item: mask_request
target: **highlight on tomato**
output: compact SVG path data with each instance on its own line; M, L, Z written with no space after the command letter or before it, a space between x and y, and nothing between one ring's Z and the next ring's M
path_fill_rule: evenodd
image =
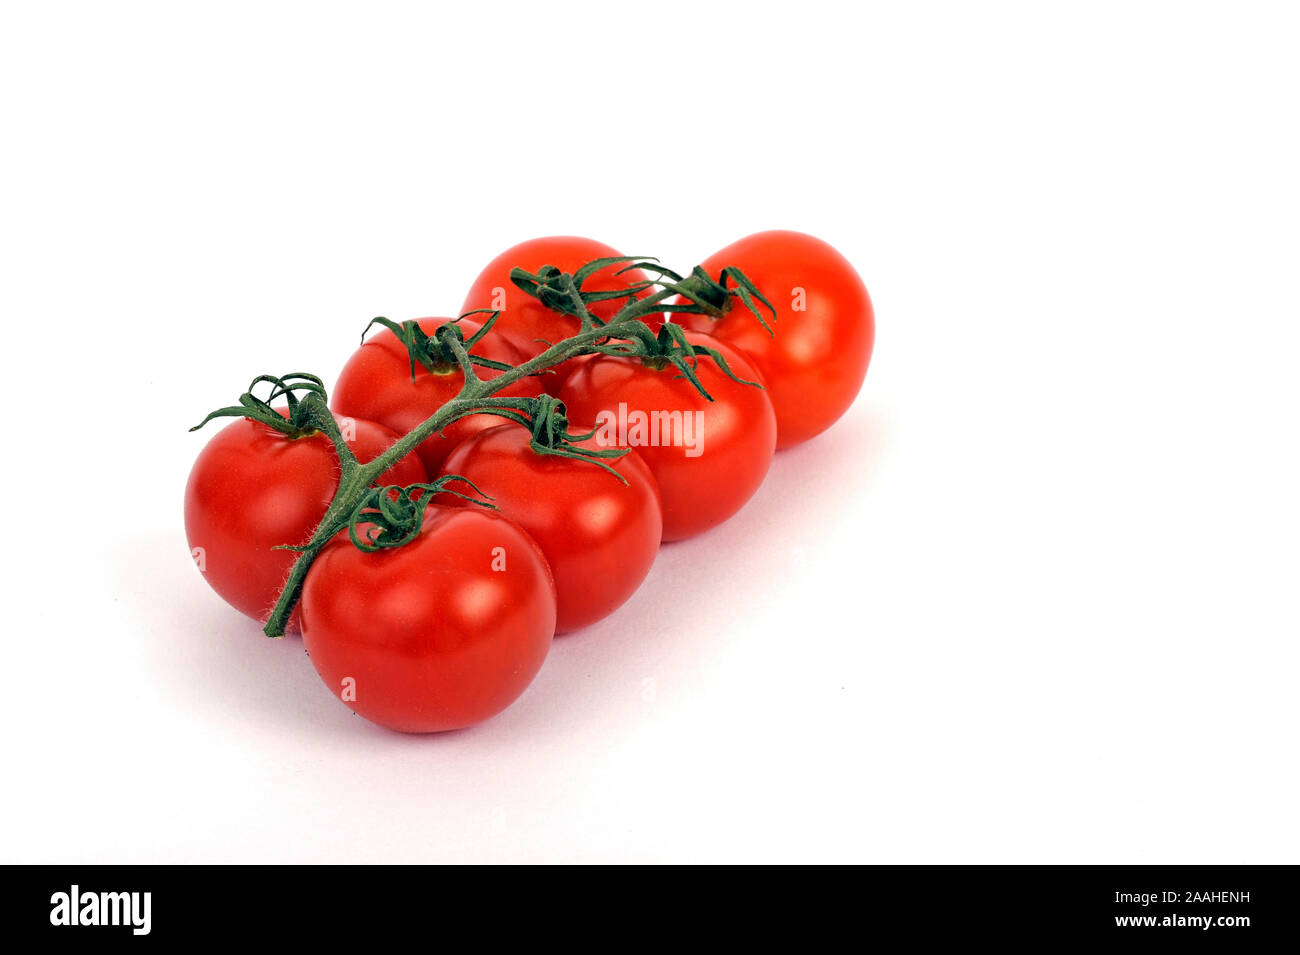
M450 324L479 361L474 372L484 380L498 376L504 366L519 364L524 359L506 339L474 319L423 318L398 324L381 318L373 322L384 326L379 333L364 342L351 356L341 372L333 392L332 406L337 413L375 421L405 435L459 395L466 380L454 354L438 339L437 329ZM417 453L430 475L436 474L448 454L462 439L501 422L489 415L471 415L455 421L417 446ZM527 378L508 386L498 393L503 397L537 395L542 389L536 379Z
M865 283L847 259L825 241L800 232L774 230L747 236L707 258L700 267L710 275L737 269L767 298L776 313L762 324L736 297L725 300L721 317L698 313L676 314L673 319L686 328L709 334L744 353L763 376L776 414L779 450L819 435L844 414L861 389L873 351L875 332L874 310Z
M307 576L300 604L304 645L319 676L335 696L365 719L401 732L426 733L464 728L493 717L517 699L537 675L553 639L556 617L555 587L539 546L516 524L499 514L479 508L455 509L413 501L410 487L401 501L417 516L419 530L356 526L363 549L344 536L325 546Z
M776 442L776 422L771 402L754 367L739 351L708 335L663 327L651 355L603 353L579 359L559 394L571 420L594 423L597 447L634 449L650 468L660 489L664 541L688 538L716 526L736 513L755 494L771 464ZM695 379L709 396L701 395L691 379Z
M561 407L556 418L535 422L533 430L512 422L482 431L461 443L444 462L443 475L459 475L472 482L503 515L515 521L537 542L552 571L557 591L557 633L564 633L595 623L612 613L632 595L646 577L658 551L663 527L658 487L648 466L634 450L613 458L590 438L567 441L559 447L553 439L556 427L570 436L591 431L586 426L569 429Z
M298 554L279 546L305 544L323 518L338 489L340 470L332 441L309 420L303 420L297 396L281 387L299 376L267 377L254 382L248 393L248 406L223 410L241 414L211 437L193 465L185 491L184 524L192 556L208 584L235 609L259 621L265 621ZM374 421L336 418L343 440L362 463L372 461L394 444L400 435ZM408 453L381 476L380 483L404 485L424 481L428 473L418 458ZM263 381L277 383L268 400L254 399L252 392ZM271 406L283 397L291 404L283 409ZM297 629L296 613L290 628ZM263 418L242 417L245 412Z

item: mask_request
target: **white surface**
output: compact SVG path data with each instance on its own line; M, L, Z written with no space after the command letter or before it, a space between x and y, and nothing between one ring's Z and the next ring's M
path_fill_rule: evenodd
M1130 862L1299 862L1297 567L1297 213L1295 13L1265 5L897 6L867 13L847 4L550 4L516 9L251 5L7 5L0 28L3 312L7 327L3 492L13 539L6 562L1 861L768 860ZM666 549L647 585L615 618L558 642L538 681L512 710L475 730L431 739L394 736L351 715L318 681L297 640L271 642L209 592L190 563L179 520L183 480L205 437L185 429L260 373L317 370L331 380L369 318L452 313L480 265L515 240L577 232L686 268L740 235L778 226L822 235L858 264L878 305L878 349L863 395L824 437L782 455L752 506L714 534Z

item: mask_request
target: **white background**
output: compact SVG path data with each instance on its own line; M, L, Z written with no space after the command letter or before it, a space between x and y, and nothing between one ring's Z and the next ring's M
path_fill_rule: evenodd
M0 22L4 500L8 518L0 705L2 861L475 861L1298 862L1298 567L1297 40L1293 10L1262 4L902 4L621 4L8 4ZM745 233L780 226L823 236L859 266L878 307L877 353L858 403L831 432L781 456L751 506L715 533L666 549L642 591L606 623L558 641L535 685L505 714L471 731L436 737L395 736L352 715L319 682L297 639L271 642L209 591L190 562L181 526L182 485L205 436L185 429L260 373L311 370L332 380L369 318L453 314L479 267L506 246L535 235L578 232L686 268Z

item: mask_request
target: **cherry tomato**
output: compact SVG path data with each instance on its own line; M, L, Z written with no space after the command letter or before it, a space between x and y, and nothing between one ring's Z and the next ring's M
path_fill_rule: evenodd
M375 421L405 435L458 395L464 383L464 376L454 363L431 371L417 362L413 381L408 351L392 330L384 329L361 345L344 366L332 395L331 407L338 413ZM418 445L417 452L430 474L436 474L447 454L463 439L476 432L502 423L501 417L485 414L462 418ZM473 349L474 353L496 361L518 365L523 359L515 349L492 329ZM542 388L535 379L524 379L498 392L502 396L529 396L539 394ZM419 320L419 325L429 337L449 319L427 318ZM482 326L466 318L459 323L466 339L472 336ZM501 372L481 366L476 371L480 378L490 379Z
M488 510L430 507L420 534L408 545L367 553L341 537L323 550L306 577L301 603L303 642L317 671L329 689L360 716L394 730L419 733L458 729L478 723L502 711L523 692L540 668L553 638L556 611L555 592L547 565L535 542L511 521Z
M322 434L293 438L261 423L241 417L226 425L209 440L192 468L185 494L185 521L187 537L195 560L210 586L232 606L258 621L266 621L297 553L273 548L281 544L300 545L307 541L323 517L337 489L340 470L332 443ZM341 429L350 448L362 463L372 461L400 438L393 431L367 420L339 418ZM379 483L409 485L427 480L427 470L413 453L401 459L382 476ZM296 611L288 626L298 628Z
M557 594L557 632L568 632L600 620L622 605L644 580L659 549L662 525L658 488L648 467L636 452L602 461L615 469L628 483L593 462L533 451L529 431L517 424L507 424L480 432L459 445L444 463L444 473L463 475L489 497L502 514L518 523L538 543L553 573ZM580 447L596 447L594 440L575 442ZM573 433L584 433L591 428L573 427Z
M602 447L632 447L642 456L658 483L663 511L663 540L683 539L702 532L729 518L754 494L766 474L774 454L776 425L771 403L764 389L730 379L706 356L700 355L696 373L714 400L706 400L674 366L657 367L640 359L599 354L582 358L568 377L559 396L573 421L593 422L597 430L594 439ZM762 379L741 353L704 334L687 333L690 344L707 346L720 352L735 375L750 382Z
M809 235L788 231L771 231L754 234L719 251L701 264L712 277L728 266L738 267L776 307L776 321L759 305L775 335L771 335L742 303L731 297L721 318L677 312L673 319L685 327L713 335L746 353L764 377L776 413L779 450L800 443L824 431L848 409L862 386L873 350L875 327L873 307L865 285L850 263L830 245Z
M550 345L577 334L581 327L578 319L550 308L518 288L509 279L511 269L517 267L534 274L544 265L551 265L571 275L589 261L623 254L611 247L595 240L572 236L553 236L529 240L507 249L488 264L473 283L463 304L462 314L473 309L486 308L502 311L493 331L507 338L529 359ZM640 269L617 275L622 265L612 265L595 273L583 283L583 291L609 291L630 287L648 279ZM626 302L626 298L591 303L589 310L595 317L608 321ZM556 394L568 369L567 363L542 379L547 391Z

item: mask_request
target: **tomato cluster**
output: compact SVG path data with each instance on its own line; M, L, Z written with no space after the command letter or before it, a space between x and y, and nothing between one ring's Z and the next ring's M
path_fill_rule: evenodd
M235 608L266 623L270 635L297 628L325 685L358 714L401 732L431 732L471 726L501 711L520 695L540 669L554 635L585 627L613 613L646 579L661 543L698 535L734 515L758 489L777 450L800 443L828 428L852 403L864 379L874 342L874 316L866 288L848 261L824 242L797 232L749 235L683 276L584 238L554 237L523 242L495 258L472 284L459 317L383 324L344 364L329 402L319 378L262 378L275 386L265 401L250 393L216 415L239 417L210 440L194 465L185 494L185 522L192 553L211 586Z

